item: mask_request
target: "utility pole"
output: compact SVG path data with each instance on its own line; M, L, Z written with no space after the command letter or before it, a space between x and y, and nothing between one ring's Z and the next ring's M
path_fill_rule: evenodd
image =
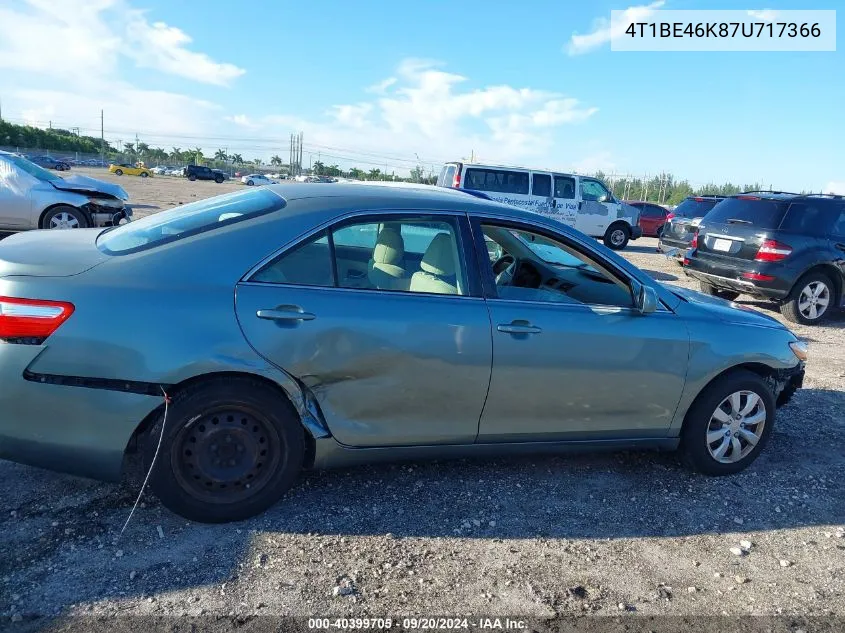
M104 114L101 108L101 164L104 163Z

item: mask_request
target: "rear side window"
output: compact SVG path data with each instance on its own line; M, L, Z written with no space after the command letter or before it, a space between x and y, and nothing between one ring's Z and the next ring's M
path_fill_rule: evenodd
M237 192L206 199L160 212L106 231L99 235L96 242L99 249L108 255L123 255L155 247L184 238L270 213L285 207L285 199L266 189L252 189L245 192Z
M687 198L678 205L674 211L675 216L691 218L703 217L716 205L717 201L704 199L698 200L691 198Z
M651 205L633 205L638 207L641 211L642 217L653 218L657 218L662 217L666 214L662 208Z
M790 204L779 229L809 236L823 237L830 234L835 221L838 217L838 210L832 206L811 205L803 202Z
M529 191L529 174L525 172L476 168L468 168L466 172L463 187L467 189L500 193L527 195Z
M532 194L536 196L549 197L551 196L551 175L533 174L533 183Z
M838 237L845 237L845 206L840 206L839 213L839 217L832 230L832 234Z
M728 198L718 203L705 217L706 223L714 223L748 225L761 229L775 229L779 227L789 204L789 201L782 201L766 199L752 199Z
M554 198L575 199L575 179L567 176L555 176L554 181Z

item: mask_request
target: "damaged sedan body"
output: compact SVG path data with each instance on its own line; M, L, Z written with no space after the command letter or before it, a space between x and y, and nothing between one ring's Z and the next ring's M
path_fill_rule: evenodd
M132 210L126 203L129 197L122 187L81 175L62 177L37 165L17 154L0 151L0 231L20 231L32 229L61 229L112 226L127 222L132 219Z
M606 449L680 449L695 471L726 476L750 466L771 437L776 411L802 383L807 347L775 319L696 292L665 287L593 239L556 221L453 189L339 184L270 186L209 198L104 230L23 232L0 243L0 458L102 479L119 479L126 451L140 450L153 490L168 508L190 519L217 522L247 518L271 506L294 484L301 470L387 460ZM105 313L116 323L133 323L131 338L122 329L96 327Z

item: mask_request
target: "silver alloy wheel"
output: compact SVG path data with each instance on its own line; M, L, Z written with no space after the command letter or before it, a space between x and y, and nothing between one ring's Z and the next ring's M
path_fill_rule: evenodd
M826 311L830 302L830 290L824 282L820 281L813 281L805 286L802 290L798 300L798 310L806 319L813 320L820 318Z
M707 446L711 456L720 463L734 463L741 460L753 451L762 436L766 423L767 413L764 400L754 391L742 390L733 393L723 399L711 416L706 435Z
M80 228L78 219L72 215L66 212L62 212L53 216L50 221L49 229L71 229Z
M619 246L624 243L625 239L625 231L621 229L616 229L611 232L610 239L611 243L616 246Z

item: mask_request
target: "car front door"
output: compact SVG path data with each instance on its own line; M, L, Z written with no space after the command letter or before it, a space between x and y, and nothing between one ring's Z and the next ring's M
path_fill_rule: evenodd
M299 380L314 394L333 436L342 444L359 447L370 446L473 443L490 379L492 350L489 316L482 296L465 215L404 213L400 215L367 214L348 219L285 250L237 286L236 307L238 318L247 339L261 355Z
M643 316L634 310L629 277L593 249L557 233L524 224L493 218L473 224L492 327L494 359L490 387L479 429L479 442L624 439L661 437L667 434L684 386L689 350L689 336L685 323L662 305L653 313ZM513 266L495 276L486 259L485 239L494 241L515 260Z
M587 178L579 177L579 200L575 228L587 235L598 237L603 236L612 219L616 219L615 206L613 215L610 211L612 197L607 190L599 181Z

